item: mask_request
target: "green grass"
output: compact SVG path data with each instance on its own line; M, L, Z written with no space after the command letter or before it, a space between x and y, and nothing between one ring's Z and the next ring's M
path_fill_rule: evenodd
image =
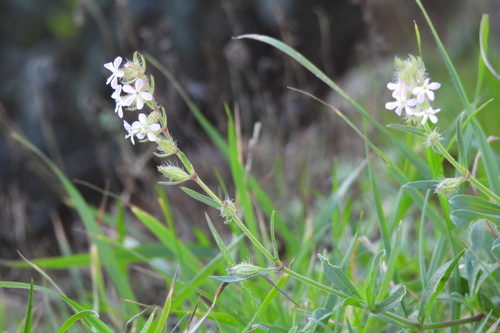
M174 83L204 130L228 161L235 191L227 194L234 197L238 213L214 219L200 211L200 218L207 221L211 236L196 231L197 242L189 243L180 242L168 198L159 186L155 189L163 216L154 216L141 208L115 199L119 209L114 217L88 204L68 178L38 149L17 133L11 135L50 167L65 189L66 200L82 221L90 244L88 253L72 254L63 234L58 235L61 257L1 262L7 267L33 270L33 282L0 281L0 288L22 290L26 305L26 311L10 314L8 304L0 300L0 329L14 332L167 332L174 331L193 332L388 332L440 331L453 332L493 332L500 319L499 242L497 235L500 224L500 176L497 153L491 148L480 122L475 118L482 103L471 103L464 83L428 19L450 80L445 83L454 87L464 110L443 118L451 132L440 145L425 149L423 141L431 129L379 123L365 108L292 48L275 39L258 35L240 36L272 45L297 61L344 98L363 119L364 125L361 129L333 105L327 108L346 123L365 143L365 160L356 167L332 157L327 193L312 186L306 170L301 186L304 202L291 201L278 207L276 198L244 167L241 138L231 109L227 107L228 138L223 138L207 120L168 71L148 54L145 59ZM199 187L184 190L186 197L206 203L209 214L228 202L214 194L201 179L193 177ZM462 177L465 182L451 197L435 195L432 190L438 181L443 177ZM243 260L250 260L267 273L229 277L227 270ZM474 93L499 84L488 80L484 62L479 58L476 70L479 74ZM287 192L280 154L267 157L275 166L275 186ZM73 281L71 290L66 290L53 275L53 269L67 270ZM196 168L183 153L177 152L180 161L192 175ZM469 174L479 151L484 173ZM141 274L155 277L156 286L138 285ZM130 212L142 228L131 226L126 212ZM142 299L161 299L161 304L142 304ZM488 105L480 113L485 116L496 111ZM143 242L131 247L127 240L132 237ZM471 184L479 188L480 194L472 195ZM488 35L487 24L483 21L482 36ZM299 304L299 308L275 287ZM380 147L375 142L385 142L391 145ZM114 239L104 230L116 232ZM227 276L217 280L210 276ZM81 271L89 280L81 279Z

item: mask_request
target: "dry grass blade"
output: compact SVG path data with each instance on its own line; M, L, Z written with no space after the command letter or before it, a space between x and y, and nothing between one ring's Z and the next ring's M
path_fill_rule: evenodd
M204 320L208 316L215 306L217 299L224 289L229 283L222 283L215 294L214 297L213 301L210 307L204 315L196 322L194 326L187 331L184 332L188 333L192 333L196 332L199 327Z

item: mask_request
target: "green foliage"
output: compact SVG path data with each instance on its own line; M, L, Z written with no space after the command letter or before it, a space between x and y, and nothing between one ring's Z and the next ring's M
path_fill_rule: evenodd
M235 187L235 209L223 220L212 221L209 214L224 207L230 199L220 198L200 179L186 154L180 151L174 153L197 185L197 189L181 188L187 196L207 205L206 221L216 248L199 231L196 243L182 242L177 235L168 197L158 186L158 203L164 216L157 217L136 206L119 202L117 216L104 215L86 202L73 184L42 152L17 133L13 137L44 161L58 177L70 205L82 221L90 244L88 253L72 254L63 237L59 238L62 257L4 262L4 266L35 270L37 275L30 283L0 281L0 288L30 290L22 331L37 331L34 313L36 292L51 296L47 312L53 311L54 331L141 332L194 331L208 331L205 326L221 332L375 332L390 331L411 332L433 330L492 332L499 323L500 285L497 261L500 256L500 185L498 159L476 117L480 111L486 113L489 101L478 106L471 103L457 71L419 0L417 1L426 18L465 111L459 114L449 127L454 133L443 140L431 126L383 125L314 65L289 46L273 38L257 35L239 36L269 44L294 59L340 95L363 118L364 128L360 129L341 111L321 101L365 141L366 159L339 182L340 161L334 160L330 194L306 186L304 192L316 202L304 214L296 216L295 203L279 208L274 199L245 168L237 124L230 108L226 105L228 137L224 139L203 115L172 75L148 54L144 58L162 72L181 93L194 116L227 160ZM67 269L76 277L77 269L84 269L91 280L91 292L77 277L73 296L67 296L62 285L46 270ZM483 17L480 40L482 56L479 60L476 96L480 95L487 69L492 70L486 58L489 29L487 17ZM129 269L139 262L163 285L159 290L150 290L148 284L136 292L136 275ZM485 177L475 175L471 158L479 153L485 170ZM139 303L144 292L158 295L163 306ZM369 132L373 129L392 147L379 147ZM129 211L142 228L134 229L125 211ZM277 166L276 183L285 177ZM419 51L421 46L419 27L415 26ZM456 185L448 192L440 192L444 185ZM128 238L139 240L139 245L129 246ZM450 166L454 169L451 178L445 178ZM227 228L231 233L220 234L220 228ZM471 195L471 187L479 190L478 195ZM231 195L223 183L224 195ZM406 135L407 141L401 139L397 134ZM276 155L276 165L283 165ZM133 57L139 62L140 53Z

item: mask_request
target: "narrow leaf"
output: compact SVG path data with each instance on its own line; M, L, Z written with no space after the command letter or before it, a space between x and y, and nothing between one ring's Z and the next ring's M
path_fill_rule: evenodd
M385 127L396 129L403 132L422 137L426 137L426 132L424 129L406 125L396 124L390 124Z
M465 112L462 112L458 118L457 120L456 127L456 136L457 140L458 152L459 156L458 157L459 161L464 169L468 169L466 152L464 140L462 127L462 123L465 116Z
M378 295L380 285L380 281L382 259L386 256L386 252L384 248L377 253L373 259L371 267L368 276L368 284L365 291L366 295L367 301L370 307L374 305Z
M495 77L500 80L500 74L497 73L489 61L487 57L488 40L489 34L489 15L485 14L483 14L480 27L480 48L482 59L484 63L486 66Z
M23 332L26 333L30 333L31 331L32 320L33 310L33 304L34 284L33 279L31 279L30 286L29 297L27 310L26 315L25 323Z
M419 181L416 181L408 183L403 185L403 187L408 188L428 189L434 190L438 185L439 183L439 181L435 180L423 180Z
M199 201L217 209L220 209L221 207L215 200L188 188L184 187L180 188L187 194L193 198Z
M61 326L57 332L58 333L64 333L69 329L77 322L82 319L90 315L90 316L94 316L99 317L99 316L96 311L90 310L84 310L76 313L66 320L66 322Z

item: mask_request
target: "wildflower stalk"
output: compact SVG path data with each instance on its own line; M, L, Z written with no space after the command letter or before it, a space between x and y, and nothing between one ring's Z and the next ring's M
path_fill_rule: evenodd
M478 188L482 192L490 198L500 204L500 197L494 193L488 188L483 184L472 176L467 168L463 167L460 163L457 162L440 142L435 142L434 146L458 171L462 174L464 178ZM429 125L426 123L424 126L426 130L428 135L432 132Z

